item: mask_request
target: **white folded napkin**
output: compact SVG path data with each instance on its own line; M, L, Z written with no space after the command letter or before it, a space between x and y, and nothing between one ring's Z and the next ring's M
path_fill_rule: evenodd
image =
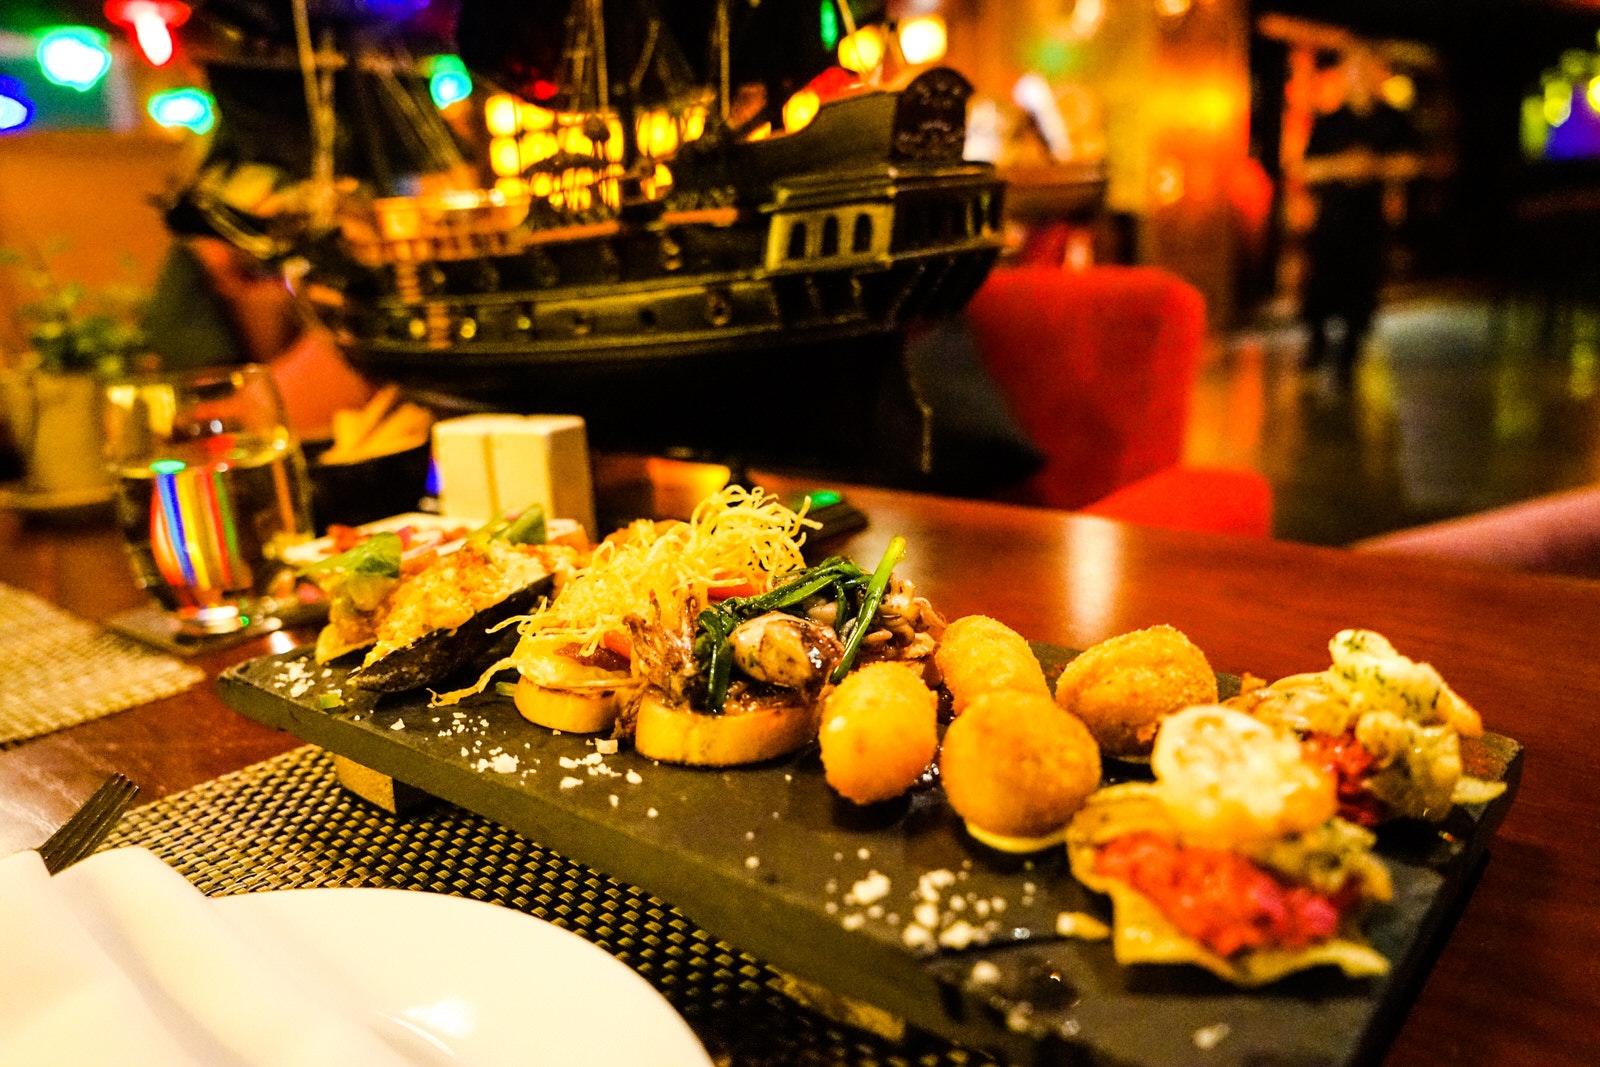
M31 850L0 859L0 1066L114 1065L307 1067L404 1064L408 1061L364 1025L359 1010L347 1010L319 974L294 972L250 943L197 889L148 850L127 848L102 852L51 877Z

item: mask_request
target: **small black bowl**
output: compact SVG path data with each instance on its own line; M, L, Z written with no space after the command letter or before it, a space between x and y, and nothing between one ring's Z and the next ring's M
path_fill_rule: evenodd
M330 525L354 526L399 514L417 511L428 492L431 463L431 443L426 443L407 450L345 464L324 464L320 458L331 446L331 440L302 443L311 483L313 520L318 533L325 533Z

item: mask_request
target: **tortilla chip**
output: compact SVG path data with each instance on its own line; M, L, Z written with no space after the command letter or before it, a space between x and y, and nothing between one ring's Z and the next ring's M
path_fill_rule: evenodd
M1118 963L1194 964L1237 986L1250 987L1265 985L1299 971L1323 965L1338 966L1350 978L1387 974L1391 963L1362 939L1349 920L1338 938L1300 949L1261 948L1223 957L1181 932L1152 901L1124 881L1098 874L1094 864L1097 847L1114 838L1145 830L1176 836L1150 784L1128 783L1103 789L1091 797L1069 828L1067 842L1071 871L1087 887L1110 896L1113 907L1113 950Z

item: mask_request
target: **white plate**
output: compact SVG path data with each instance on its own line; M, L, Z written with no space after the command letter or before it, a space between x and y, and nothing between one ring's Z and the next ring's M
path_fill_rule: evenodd
M399 530L410 527L427 542L442 551L450 551L459 546L460 540L444 541L441 535L463 529L470 532L486 524L486 519L413 512L400 514L361 525L357 529L370 533ZM332 537L324 537L287 548L283 554L286 561L297 567L311 564L334 555L338 550ZM552 542L583 540L584 532L575 520L562 518L547 519L548 540Z
M645 979L601 948L572 933L521 912L466 898L401 890L337 888L277 891L218 898L212 902L263 951L316 974L347 995L350 1007L376 1015L368 1021L375 1033L421 1064L483 1065L582 1064L586 1067L633 1067L640 1064L710 1067L711 1060L687 1024Z
M414 512L397 515L360 525L357 529L370 533L394 531L409 527L440 546L454 547L459 541L444 542L441 535L464 528L470 531L483 525L485 520L444 516L428 513ZM284 551L284 559L297 566L303 566L334 555L338 550L332 537L322 537L302 544L291 546Z

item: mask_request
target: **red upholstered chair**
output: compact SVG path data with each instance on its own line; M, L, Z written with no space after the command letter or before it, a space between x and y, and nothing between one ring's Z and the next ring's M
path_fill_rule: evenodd
M1043 467L1025 481L998 494L1014 501L1086 512L1151 525L1261 536L1271 533L1271 487L1259 473L1245 469L1187 467L1182 462L1190 399L1200 368L1206 334L1206 307L1200 291L1164 269L1144 266L1099 266L1072 272L1049 264L996 268L965 309L983 366L1011 407L1018 423L1047 459Z

